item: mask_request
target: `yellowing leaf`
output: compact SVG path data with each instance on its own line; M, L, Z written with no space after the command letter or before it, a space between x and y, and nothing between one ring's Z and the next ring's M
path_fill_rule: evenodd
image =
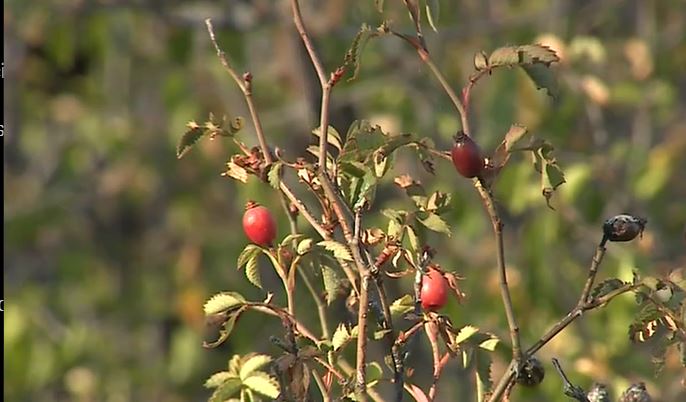
M204 311L206 315L210 315L219 313L234 307L245 303L246 301L243 296L238 293L234 292L224 292L215 295L206 302L204 306Z
M280 393L279 383L276 379L263 372L254 372L252 375L243 380L243 385L258 393L268 397L272 399L276 399Z
M254 372L272 361L272 358L267 355L259 354L251 357L241 366L239 375L242 380L244 380Z
M354 261L350 253L346 247L342 244L338 242L331 240L326 240L318 243L317 244L332 252L335 257L342 260L349 261Z
M229 372L225 371L221 371L214 374L208 379L206 381L204 385L207 388L217 388L230 378L235 378Z

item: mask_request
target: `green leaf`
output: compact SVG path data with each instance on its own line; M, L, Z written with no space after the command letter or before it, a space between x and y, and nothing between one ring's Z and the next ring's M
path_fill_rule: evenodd
M546 89L549 96L556 97L558 92L556 79L549 68L552 63L559 61L559 58L553 50L543 45L534 44L532 45L510 46L499 48L493 51L489 57L487 62L488 68L493 68L503 66L521 66L539 89Z
M407 294L397 299L389 306L392 315L396 316L399 315L404 315L413 311L414 309L414 299L411 295Z
M542 89L546 91L547 95L553 98L557 98L559 94L559 86L555 76L549 68L540 64L535 64L531 65L521 65L522 68L533 82L537 89L541 90Z
M204 311L206 316L217 314L224 311L243 304L247 302L240 293L232 292L223 292L213 296L205 303L204 307Z
M381 366L378 362L369 362L366 367L366 376L367 384L368 388L370 388L380 381L383 377L383 370Z
M477 381L477 398L478 402L482 402L486 393L490 391L493 385L491 374L492 359L490 354L482 351L476 351L475 361Z
M248 244L243 250L239 256L237 261L237 265L238 269L239 269L249 262L248 261L254 258L261 252L261 248L259 246L252 244Z
M512 124L505 137L494 153L492 161L493 166L498 170L505 166L512 152L516 150L515 146L528 132L527 128L517 124Z
M481 342L479 345L480 348L488 351L493 352L498 344L499 343L499 339L495 337L492 337Z
M333 145L340 152L342 149L342 142L341 137L337 130L333 126L329 125L328 127L327 140L328 144ZM316 127L312 132L316 137L321 137L321 127Z
M184 133L178 142L176 150L177 158L181 159L190 149L205 133L204 129L200 126L194 121L190 121L186 126L188 129Z
M299 243L296 250L298 255L303 255L310 251L312 247L314 240L310 238L306 238L299 242Z
M241 383L240 379L234 377L224 382L221 386L216 389L210 398L208 402L224 402L234 395L239 391L241 387Z
M205 381L204 387L209 388L216 388L220 386L225 382L231 378L235 378L227 371L223 371L215 373Z
M343 285L344 281L335 269L327 265L321 265L323 283L326 294L326 299L327 305L331 305L332 302L340 295Z
M425 226L429 229L433 231L443 233L451 237L451 232L450 228L447 224L439 215L432 213L428 213L426 217L422 218L418 217L418 220Z
M263 372L254 372L252 375L243 380L243 385L256 392L272 399L276 399L280 393L279 383L276 379Z
M240 369L240 375L241 380L245 380L248 376L252 375L255 371L270 363L272 359L269 355L258 354L248 358L248 360L243 363Z
M295 234L292 233L288 235L279 243L283 247L288 246L295 241L296 242L306 237L305 236L304 234L295 233Z
M203 342L203 348L214 348L224 343L229 337L233 329L238 318L243 311L245 307L242 307L237 310L232 311L229 316L227 320L223 323L222 329L220 331L218 339L212 342Z
M467 340L479 332L479 328L469 325L467 325L460 329L453 341L454 345L459 345Z
M488 63L490 67L541 64L546 66L559 61L559 58L553 50L546 46L537 44L532 45L508 46L499 48L493 51L489 57Z
M350 253L346 247L342 244L338 242L331 240L327 241L321 241L317 244L332 252L335 257L342 260L349 261L354 261Z
M337 328L332 338L332 346L334 351L338 351L340 349L352 339L357 336L357 325L350 331L345 324L341 323Z
M348 130L345 143L339 157L340 161L346 161L353 160L363 162L368 160L374 151L384 146L388 137L381 129L378 125L372 126L370 122L365 120L359 120L352 123Z
M605 296L615 290L620 288L626 284L622 281L616 278L610 278L600 283L595 286L591 293L591 298L593 299Z
M259 271L258 262L258 258L256 254L255 256L248 261L245 266L245 274L250 283L259 288L259 289L263 289L261 281L261 276Z
M428 22L430 26L434 32L438 32L436 25L436 21L438 21L439 13L440 9L440 5L438 0L426 0L425 8Z
M353 68L353 75L347 80L350 81L356 79L359 73L361 65L361 56L365 46L371 38L378 36L383 32L381 29L373 30L367 24L363 24L357 33L344 57L344 65L349 68L351 65ZM381 0L381 8L383 7L383 3ZM376 0L378 6L379 0Z
M280 188L281 177L281 173L283 165L283 162L276 162L271 165L267 177L270 186L277 190Z
M426 211L433 212L439 214L445 211L449 205L451 200L451 194L447 193L443 193L439 191L436 191L429 196L426 205Z

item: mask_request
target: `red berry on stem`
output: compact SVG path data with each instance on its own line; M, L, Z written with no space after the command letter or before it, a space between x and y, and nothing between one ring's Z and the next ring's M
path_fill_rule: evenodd
M275 221L270 212L267 208L252 201L248 201L242 221L244 232L250 241L258 245L265 247L270 246L273 242L276 236L276 226Z
M484 165L484 160L477 144L468 136L461 132L455 137L454 145L451 150L451 157L456 170L463 176L467 178L477 177L481 172Z
M433 311L441 309L447 303L448 289L448 285L447 281L440 271L429 267L428 273L423 276L420 294L422 307L426 310Z

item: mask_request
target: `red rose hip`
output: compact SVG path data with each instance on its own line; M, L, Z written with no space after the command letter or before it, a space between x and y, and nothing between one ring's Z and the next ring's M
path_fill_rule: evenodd
M431 311L435 311L440 309L447 303L448 289L448 284L446 279L439 271L429 267L428 273L423 276L420 294L422 307L426 310Z
M267 208L250 200L246 205L245 212L243 216L242 223L244 232L250 241L256 244L264 247L271 246L276 236L276 225L271 213Z
M481 172L484 165L484 160L477 144L468 136L461 132L455 136L455 141L451 151L451 157L456 170L463 176L467 178L477 177Z

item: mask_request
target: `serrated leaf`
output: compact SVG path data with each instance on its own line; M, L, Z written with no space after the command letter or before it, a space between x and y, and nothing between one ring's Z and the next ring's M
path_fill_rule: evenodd
M427 19L430 26L434 32L438 32L436 25L437 20L438 21L440 10L440 5L438 0L426 0L425 10L427 15Z
M546 90L548 97L557 98L559 94L559 87L554 73L546 66L539 64L534 64L532 65L521 65L522 68L533 82L537 89L542 90L540 89Z
M328 127L327 140L328 144L333 145L340 152L342 149L342 142L341 137L337 130L333 126L329 125ZM312 132L316 137L321 137L321 127L316 127Z
M224 382L221 386L216 389L210 398L208 402L223 402L228 401L230 397L234 395L239 391L241 387L241 380L235 377Z
M429 229L433 231L443 233L451 237L451 232L450 228L446 222L438 215L433 213L429 213L425 218L417 218L421 223Z
M317 244L332 252L335 258L340 259L346 261L354 261L350 253L346 247L342 244L336 241L330 240L324 240L326 241L321 241Z
M263 289L261 281L261 276L259 271L258 262L258 258L256 254L255 256L248 261L245 266L245 275L249 282L260 289Z
M204 129L200 126L194 121L190 121L187 125L188 130L184 132L184 133L177 144L176 153L178 159L181 159L190 149L205 133Z
M296 242L304 238L306 236L303 234L296 233L294 234L292 233L288 235L279 243L283 247L290 245L295 241Z
M467 325L460 329L456 335L453 341L454 345L459 345L473 336L479 332L479 328L469 325Z
M348 161L352 160L361 162L368 161L373 152L385 145L388 137L381 129L378 125L372 126L370 122L366 120L359 120L352 123L348 130L345 143L339 156L339 160L344 161Z
M342 286L344 282L336 270L327 265L321 265L322 272L322 276L324 287L326 294L326 299L327 305L331 305L332 302L340 295Z
M451 194L447 193L443 193L439 191L436 191L429 196L426 205L426 210L432 212L439 214L444 211L449 204L451 200Z
M499 48L493 51L489 57L488 63L490 67L525 65L542 64L548 66L554 62L558 62L559 58L555 52L548 47L543 45L534 44L532 45L508 46Z
M516 150L515 146L528 132L526 127L516 124L512 124L505 137L494 153L492 160L492 165L498 170L502 169L506 164L509 159L511 153Z
M261 251L260 247L256 245L252 244L248 244L243 250L239 256L237 260L237 268L239 269L245 265L248 261L258 255Z
M232 161L226 163L227 168L222 174L222 176L227 176L235 179L243 183L247 183L248 173L246 169L238 165Z
M267 355L260 354L249 357L249 359L242 364L240 369L239 376L243 381L257 370L268 364L272 361L272 358Z
M380 30L372 30L367 24L363 24L357 33L352 42L344 57L344 65L347 67L353 66L353 75L347 80L350 81L356 79L359 73L361 65L361 56L364 49L370 38L376 37L380 34Z
M486 340L482 341L479 345L480 348L488 351L493 352L498 344L499 343L499 339L495 337L493 337Z
M491 370L492 360L490 354L480 351L476 351L475 366L476 364L477 390L477 398L478 402L482 402L486 393L490 391L493 385L491 374Z
M620 288L626 284L622 281L616 278L611 278L604 281L595 286L591 293L591 298L593 299L605 296L615 290Z
M269 398L276 399L280 393L280 389L278 381L274 378L263 372L255 372L251 375L243 380L243 385L256 392Z
M224 323L220 331L218 339L212 342L203 341L203 347L208 349L217 347L225 342L229 337L233 329L238 318L243 311L244 307L242 307L237 310L233 311L228 318Z
M356 326L353 330L349 330L345 324L341 323L337 328L332 338L332 346L334 351L338 351L340 349L346 344L355 336L355 332Z
M211 297L204 305L204 311L206 316L208 316L222 312L236 306L243 305L246 301L243 296L238 293L234 292L222 292Z
M559 58L553 50L546 46L537 44L532 45L512 46L508 46L496 49L490 55L487 63L490 68L505 66L521 66L527 74L538 88L547 90L549 96L556 97L558 92L557 83L553 74L549 69L550 64L559 61Z
M412 226L408 225L405 229L405 233L407 234L410 245L411 248L414 253L417 253L420 249L420 244L419 237L416 232L414 228Z
M222 371L213 374L210 378L208 378L204 384L204 387L209 388L216 388L223 384L223 383L231 378L236 378L227 371Z
M387 232L388 236L396 238L399 238L401 234L400 232L402 228L402 225L394 219L390 219L392 220L389 220Z
M276 162L271 165L267 177L269 183L271 187L277 190L280 188L281 177L281 173L283 165L283 162Z
M411 295L407 294L395 300L389 307L392 315L396 316L397 315L404 315L414 310L414 299Z

